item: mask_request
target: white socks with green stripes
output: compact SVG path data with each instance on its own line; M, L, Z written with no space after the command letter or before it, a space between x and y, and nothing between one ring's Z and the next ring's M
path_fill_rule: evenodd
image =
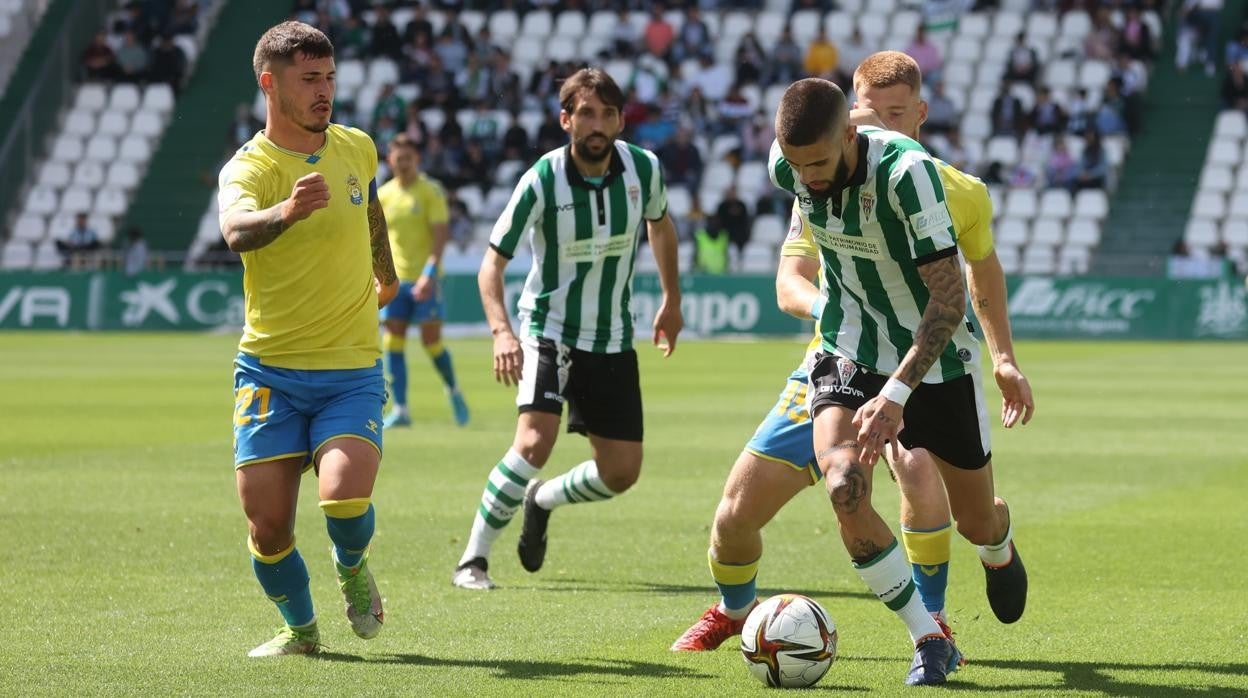
M527 484L539 471L513 450L509 450L490 473L474 520L466 548L460 561L461 565L477 557L488 558L493 544L503 529L510 521L522 503Z
M565 474L544 483L536 494L536 504L549 511L566 504L603 501L612 498L617 494L605 486L599 476L597 464L591 459L576 466Z

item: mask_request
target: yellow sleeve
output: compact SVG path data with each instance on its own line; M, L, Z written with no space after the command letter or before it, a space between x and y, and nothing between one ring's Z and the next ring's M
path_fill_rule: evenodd
M799 256L818 259L820 255L818 247L815 241L808 221L802 213L796 199L792 209L789 230L781 250L781 256Z
M256 211L267 208L276 202L273 190L272 178L265 175L270 172L253 159L242 157L245 153L241 151L220 170L218 185L218 214L219 224L222 228L230 216L236 213Z
M449 222L449 216L447 200L445 192L440 183L435 180L429 179L429 189L428 200L426 204L428 212L428 221L430 225L443 224Z
M939 171L942 181L946 185L947 203L954 224L958 245L966 261L977 261L985 258L992 252L994 245L991 227L993 216L993 207L985 184L979 179L964 173L942 162Z

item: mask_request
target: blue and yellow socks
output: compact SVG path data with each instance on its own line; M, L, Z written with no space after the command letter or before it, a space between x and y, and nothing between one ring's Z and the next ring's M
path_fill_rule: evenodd
M929 613L943 613L945 605L945 597L948 581L948 571L951 552L952 530L951 524L947 521L944 525L931 529L910 529L902 526L902 539L912 570L912 575L923 603Z
M426 346L424 348L434 365L448 390L453 392L458 390L451 354L440 341Z
M287 548L272 555L266 555L260 552L249 536L248 546L252 556L253 571L268 598L275 603L287 625L297 629L315 623L315 615L309 587L309 576L303 559L296 548L293 539Z
M740 564L724 563L717 560L712 551L708 550L708 562L712 576L721 594L721 604L723 612L730 618L737 620L745 618L751 609L757 597L756 580L760 558L748 563Z
M327 530L334 547L334 559L344 567L356 567L367 550L375 530L375 511L369 497L340 500L325 500L318 503L326 517Z
M396 335L386 332L383 338L383 347L385 351L385 366L390 378L390 391L396 406L405 410L407 403L407 392L408 380L405 353L406 337Z

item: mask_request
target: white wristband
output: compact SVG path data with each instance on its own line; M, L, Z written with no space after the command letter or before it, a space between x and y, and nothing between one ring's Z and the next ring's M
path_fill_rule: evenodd
M904 406L913 391L909 386L896 378L890 377L878 394L899 405Z

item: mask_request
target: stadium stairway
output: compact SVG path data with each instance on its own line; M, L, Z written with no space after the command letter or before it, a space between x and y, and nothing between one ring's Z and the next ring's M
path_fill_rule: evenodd
M129 209L124 227L136 225L142 229L150 247L157 250L186 250L194 236L207 197L213 190L218 169L226 156L226 133L237 103L252 103L256 88L251 63L256 41L267 28L285 19L289 13L288 3L235 1L226 4L217 20L220 31L214 31L206 45L190 83L177 100L172 120Z
M1209 78L1199 64L1190 65L1185 73L1178 70L1174 60L1176 17L1166 23L1162 51L1154 67L1144 99L1141 130L1133 139L1130 153L1122 169L1120 182L1111 204L1100 247L1089 270L1094 274L1117 276L1157 276L1165 273L1166 258L1175 242L1183 236L1220 105L1219 88L1222 74ZM1244 8L1224 9L1220 24L1226 34L1237 25Z

